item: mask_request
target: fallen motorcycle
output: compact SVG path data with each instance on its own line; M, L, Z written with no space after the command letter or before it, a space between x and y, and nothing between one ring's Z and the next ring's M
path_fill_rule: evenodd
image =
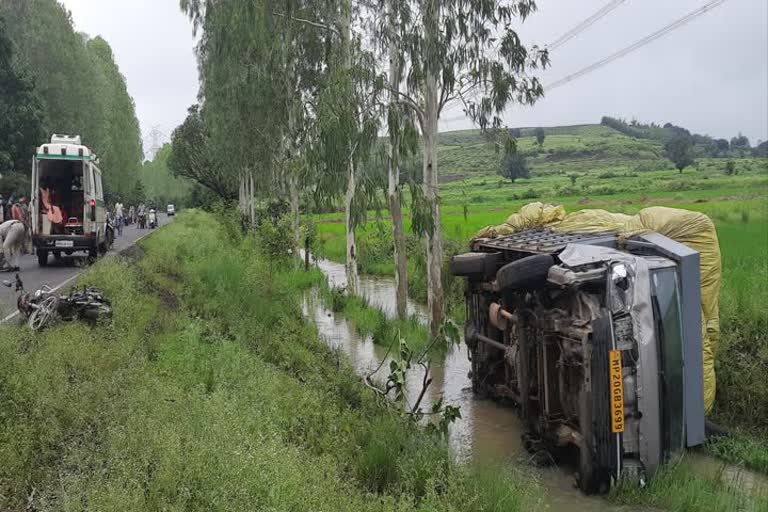
M51 288L46 285L32 293L26 291L19 275L17 274L14 282L4 280L3 284L8 287L13 287L18 294L17 307L20 313L27 319L27 323L31 329L37 331L49 326L58 320L65 321L82 320L94 323L98 321L112 318L112 308L110 302L96 288L86 287L81 290L74 290L66 295L56 295Z

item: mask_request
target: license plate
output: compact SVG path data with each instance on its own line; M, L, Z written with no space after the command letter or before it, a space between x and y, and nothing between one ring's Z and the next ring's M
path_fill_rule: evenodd
M70 248L74 246L74 242L70 240L60 240L55 242L55 247Z
M609 355L610 389L611 399L611 424L613 433L619 433L624 431L624 405L622 364L621 350L610 350Z

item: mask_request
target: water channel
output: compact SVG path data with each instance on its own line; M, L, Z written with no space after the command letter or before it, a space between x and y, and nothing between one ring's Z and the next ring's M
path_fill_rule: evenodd
M470 368L465 346L462 344L451 348L443 361L432 363L431 374L433 381L422 403L427 405L443 396L445 403L460 407L461 417L450 427L449 436L450 449L458 461L500 461L521 464L538 473L541 482L546 489L544 500L545 509L555 511L629 511L635 508L617 506L600 497L583 495L574 485L574 467L533 468L526 464L529 455L521 444L521 426L514 409L491 400L476 398L472 392L468 375ZM368 375L381 367L376 377L385 380L388 364L387 347L374 344L370 337L361 337L348 320L325 307L316 289L306 292L303 301L303 314L315 323L321 336L328 344L344 353L359 374ZM360 276L360 292L372 306L379 308L392 318L396 315L394 280L367 276ZM703 455L695 455L692 460L696 466L704 468L707 475L718 469L732 484L753 479L764 480L761 476L728 466ZM343 287L347 284L343 265L328 260L320 259L315 262L333 287ZM421 390L423 370L417 366L408 374L406 400L413 404ZM425 307L409 300L408 313L426 319Z

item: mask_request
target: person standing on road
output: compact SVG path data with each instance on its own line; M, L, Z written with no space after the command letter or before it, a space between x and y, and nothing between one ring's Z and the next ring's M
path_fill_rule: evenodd
M26 229L28 214L24 204L25 198L21 197L18 202L14 202L14 203L11 209L11 215L12 219L21 222L22 226L24 226L24 237L22 241L22 250L26 250Z
M123 232L124 220L124 207L121 201L118 200L115 206L115 217L117 225L118 236L122 236Z
M146 219L146 215L145 206L143 202L139 204L138 209L138 220L140 230L145 228Z
M0 239L3 256L5 260L5 271L19 271L19 260L24 247L25 231L23 223L15 219L11 219L0 224Z
M31 214L29 200L26 196L23 196L20 201L21 216L22 218L20 219L24 226L24 250L26 254L32 254L31 237Z

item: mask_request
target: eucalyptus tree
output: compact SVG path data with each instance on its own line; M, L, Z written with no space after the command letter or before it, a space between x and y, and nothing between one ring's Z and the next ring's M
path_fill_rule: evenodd
M348 292L358 293L359 283L357 257L356 228L362 222L369 202L365 199L370 187L360 188L360 165L368 161L378 138L380 111L379 97L384 83L377 77L375 63L372 53L364 50L359 31L353 30L353 5L346 0L339 3L334 33L338 38L338 47L330 56L328 70L321 90L313 107L315 115L312 143L312 161L317 182L315 194L320 197L334 195L337 191L344 190L345 231L346 249L345 265Z
M544 93L540 80L528 75L528 71L546 66L548 62L547 52L535 46L527 47L522 43L512 24L524 20L537 9L534 0L488 0L481 2L467 2L463 0L392 0L393 10L398 13L396 26L391 27L394 53L403 61L405 91L389 86L389 92L398 98L398 103L414 114L422 138L423 195L428 215L423 227L427 257L428 302L430 330L433 335L437 335L443 316L443 293L441 281L442 249L438 187L438 162L437 158L438 120L444 107L452 102L459 102L468 116L484 130L501 126L500 115L510 103L531 104Z
M402 25L404 11L399 0L385 0L384 10L386 18L385 23L386 28L378 39L382 42L384 55L388 56L389 64L387 81L388 89L387 122L389 151L387 181L387 197L393 235L393 255L395 271L396 297L397 316L404 319L407 315L407 292L408 286L406 254L406 242L402 211L401 168L401 157L407 157L416 151L416 135L413 129L413 122L408 117L408 111L404 111L399 104L403 70L403 60L401 56L400 35L397 28Z
M336 19L333 3L296 0L285 2L258 0L233 2L182 0L181 6L202 33L198 49L201 73L201 93L210 122L212 138L220 149L226 152L232 179L238 183L238 195L241 212L251 223L255 222L255 205L258 197L287 197L291 207L294 254L298 255L300 232L299 218L301 193L308 181L305 148L313 114L311 99L317 96L334 37L338 38L338 30L332 22Z

